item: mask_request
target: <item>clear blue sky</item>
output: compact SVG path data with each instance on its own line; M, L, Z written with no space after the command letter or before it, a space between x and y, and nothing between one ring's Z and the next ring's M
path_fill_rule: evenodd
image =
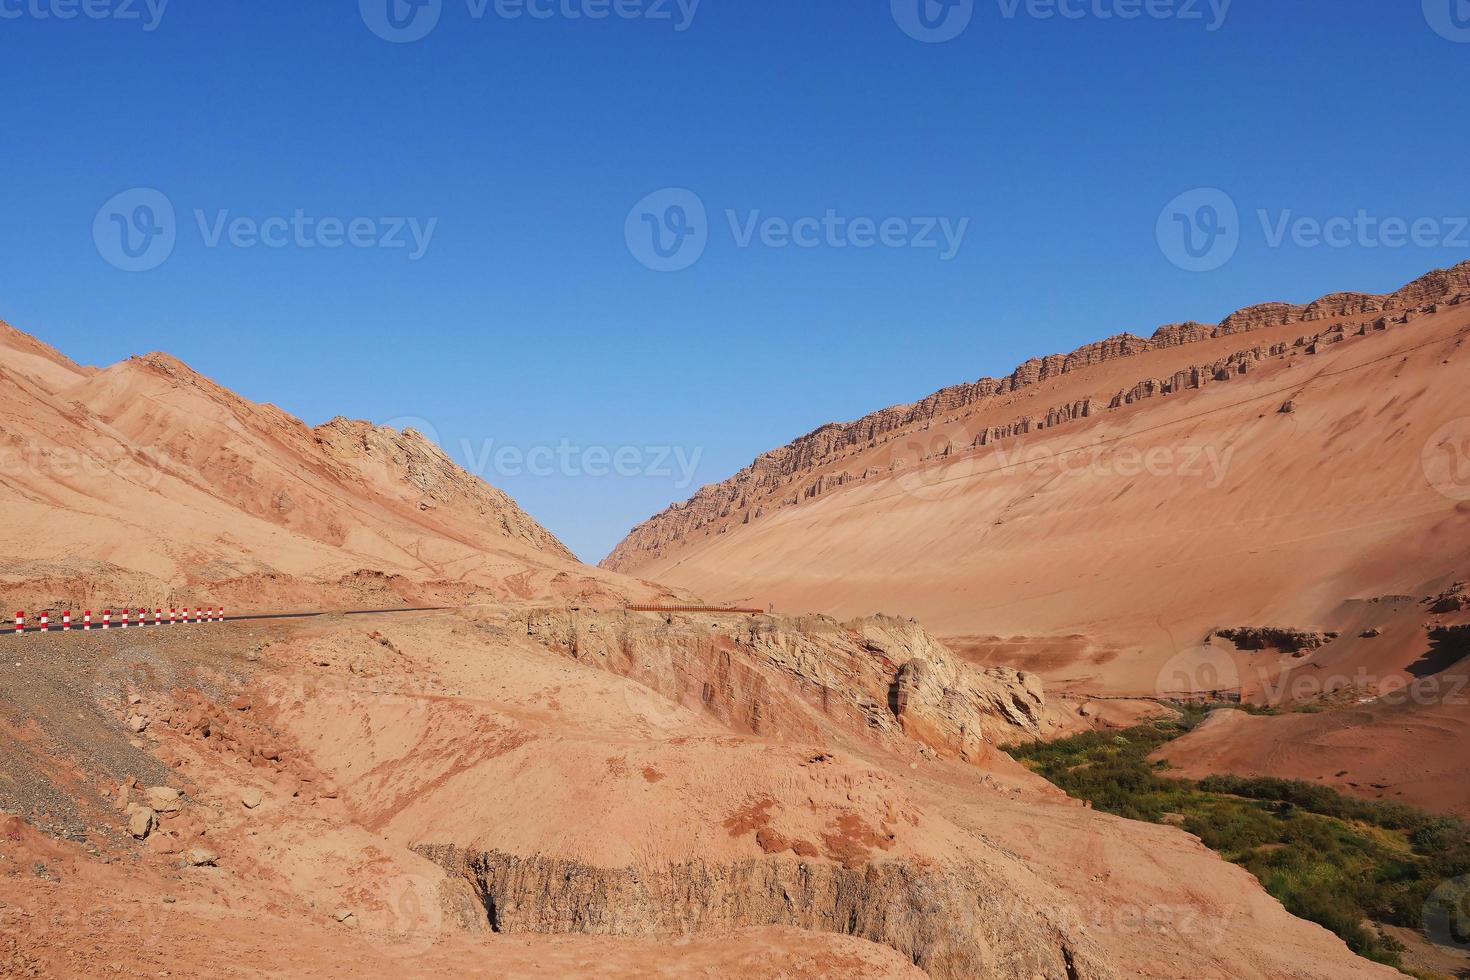
M975 0L968 28L945 44L915 41L917 0L702 0L689 23L673 0L655 17L567 18L599 0L558 0L551 18L473 16L472 0L444 0L434 29L410 44L382 40L386 1L169 3L154 26L144 0L89 0L100 13L139 13L142 20L40 17L83 0L0 0L5 149L0 194L0 316L92 364L163 348L250 398L275 403L315 424L333 416L427 419L454 456L483 446L676 447L699 452L696 485L724 478L761 452L806 431L1111 334L1186 318L1213 320L1254 300L1307 299L1338 288L1385 289L1470 254L1453 223L1398 249L1356 231L1345 248L1271 242L1254 214L1433 219L1470 215L1463 95L1470 76L1470 4L1419 0L1235 0L1217 30L1208 0L1198 0L1204 20L1102 18L1130 0L1069 0L1081 18L1036 18L1010 0ZM632 524L693 491L674 476L537 475L493 464L484 473L587 559L598 560ZM946 261L938 249L741 246L724 214L802 217L969 219L960 250ZM195 212L261 221L301 211L312 218L373 219L367 241L393 216L438 221L422 258L394 248L209 245ZM1178 193L1221 188L1239 209L1238 250L1211 272L1181 269L1158 242L1161 211ZM645 194L685 187L707 208L706 251L683 272L652 272L628 245ZM134 188L156 189L176 212L174 250L150 271L124 272L103 257L109 198ZM955 26L932 0L929 23ZM644 13L656 0L617 0ZM657 198L652 220L674 219Z

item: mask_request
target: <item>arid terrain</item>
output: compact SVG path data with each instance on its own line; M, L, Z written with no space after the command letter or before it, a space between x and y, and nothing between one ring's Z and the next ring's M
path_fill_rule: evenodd
M1464 655L1470 603L1456 577L1470 548L1470 487L1453 465L1470 403L1464 386L1470 265L1431 275L1389 297L1346 294L1113 340L808 436L636 529L600 569L585 566L502 492L464 472L423 436L338 419L314 429L273 407L247 402L162 353L90 369L12 327L0 329L1 597L29 611L223 602L232 614L319 610L323 616L0 637L0 976L276 976L1158 978L1394 977L1321 926L1293 916L1256 879L1177 826L1121 819L1071 798L1001 750L1175 713L1166 700L1216 699L1315 709L1267 716L1221 711L1160 752L1179 772L1293 775L1363 796L1469 815L1466 708L1447 695ZM631 604L775 604L773 613L631 611Z
M1465 602L1443 597L1470 574L1470 362L1470 262L1425 276L1389 295L1337 293L1306 304L1272 303L1244 309L1217 324L1167 324L1147 338L1120 335L1071 353L1029 361L1005 379L982 379L848 423L824 426L640 525L602 564L721 601L769 601L779 610L848 615L874 610L916 617L973 663L1007 664L1038 674L1055 695L1241 699L1279 708L1326 700L1340 710L1282 718L1235 718L1169 747L1169 758L1192 773L1215 768L1327 780L1343 791L1469 815L1470 707L1462 636L1434 634L1470 622ZM1322 634L1324 642L1304 650L1289 640L1236 643L1216 632Z
M270 625L225 624L5 640L5 740L0 806L23 819L0 845L8 967L16 975L79 975L99 963L113 975L439 975L478 970L497 976L1092 977L1335 977L1393 975L1357 958L1322 928L1292 918L1250 878L1180 831L1127 822L1082 808L993 749L995 741L1042 733L1054 722L1034 679L967 668L909 621L745 620L583 612L526 605Z

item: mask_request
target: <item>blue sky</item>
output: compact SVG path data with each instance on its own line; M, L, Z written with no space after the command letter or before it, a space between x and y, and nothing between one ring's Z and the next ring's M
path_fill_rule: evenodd
M432 0L420 10L396 0L399 25L424 37L394 43L385 1L160 3L84 0L0 0L5 149L0 195L0 317L91 364L163 348L250 398L275 403L315 424L334 416L425 420L451 454L478 467L585 558L598 560L631 525L801 433L1108 335L1182 319L1214 320L1255 300L1308 299L1337 288L1390 289L1428 269L1470 259L1468 133L1460 106L1470 70L1470 2L1454 0L1214 0L1063 0L1066 18L1044 0L974 0L950 10L922 0L701 0L548 0L488 0ZM678 271L657 271L649 237L697 224ZM1353 218L1323 244L1309 222ZM1194 222L1193 254L1169 240ZM141 258L118 251L124 230Z

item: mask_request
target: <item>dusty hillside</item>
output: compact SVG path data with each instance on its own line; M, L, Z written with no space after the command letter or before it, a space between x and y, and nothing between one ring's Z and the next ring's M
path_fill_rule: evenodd
M1201 662L1245 689L1247 702L1278 711L1276 715L1252 715L1232 710L1212 715L1208 723L1165 747L1159 755L1188 777L1220 772L1312 780L1358 797L1402 802L1470 818L1470 602L1464 582L1439 582L1413 595L1377 596L1345 602L1328 617L1337 635L1312 650L1281 649L1282 644L1242 650L1216 639L1201 650Z
M12 607L81 608L170 599L226 602L235 608L461 601L474 595L607 597L655 591L584 566L505 494L466 473L420 435L339 419L313 429L273 406L250 403L162 353L136 357L101 370L80 367L34 339L0 323L0 593Z
M0 824L0 875L7 927L0 961L27 975L71 975L103 962L113 976L339 974L349 962L353 976L781 977L1102 978L1390 977L1317 926L1292 918L1250 878L1177 829L1125 822L1081 807L993 749L997 742L1046 733L1053 709L1035 677L970 668L911 621L668 617L525 605L442 613L9 639L0 685L0 805L63 838L44 838L20 823Z
M1072 353L1029 362L1005 379L985 379L846 424L825 426L636 528L603 564L723 600L774 602L777 609L851 615L875 609L915 616L982 662L1013 663L1044 674L1054 684L1094 693L1159 694L1161 668L1220 626L1320 627L1347 599L1408 592L1463 565L1470 542L1470 431L1470 390L1462 382L1470 362L1470 263L1433 273L1386 297L1342 292L1303 306L1279 303L1245 309L1217 325L1175 324L1144 338L1123 335Z

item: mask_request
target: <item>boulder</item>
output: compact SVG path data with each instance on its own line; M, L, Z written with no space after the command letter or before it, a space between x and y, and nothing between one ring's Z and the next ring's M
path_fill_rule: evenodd
M173 813L181 811L184 806L182 793L178 790L171 787L159 786L148 788L145 792L145 799L149 807L160 813Z
M147 838L155 828L158 822L157 813L151 808L139 806L135 806L130 810L127 820L128 832L136 839L142 840Z

